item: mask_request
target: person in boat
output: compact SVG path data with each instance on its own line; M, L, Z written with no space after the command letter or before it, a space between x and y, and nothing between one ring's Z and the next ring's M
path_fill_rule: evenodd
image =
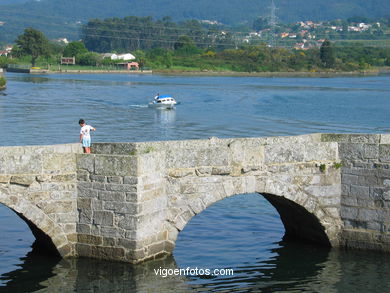
M159 97L159 93L157 93L157 94L154 98L155 101L157 101Z

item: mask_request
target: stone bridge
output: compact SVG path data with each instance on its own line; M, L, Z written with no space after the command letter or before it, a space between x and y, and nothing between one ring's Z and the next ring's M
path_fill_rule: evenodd
M215 202L236 194L260 193L277 209L284 225L286 238L295 238L330 246L390 251L390 134L312 134L301 136L194 140L130 143L97 143L93 145L93 154L82 154L80 144L72 144L48 146L0 147L0 202L16 212L30 227L39 244L65 257L80 256L125 261L135 263L168 254L173 251L178 234L193 217Z

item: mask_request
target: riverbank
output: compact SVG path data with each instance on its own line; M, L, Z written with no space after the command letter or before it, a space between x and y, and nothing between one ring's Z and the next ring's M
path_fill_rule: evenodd
M6 72L24 73L37 74L53 74L68 73L73 74L77 73L84 74L92 74L97 73L95 74L107 73L128 74L151 74L153 70L113 70L99 69L95 70L87 69L71 69L53 70L45 69L37 68L39 69L25 68L10 68L6 70L8 71Z
M216 76L257 77L326 77L349 76L375 76L381 74L390 74L390 66L385 68L377 68L368 70L360 71L326 71L304 72L245 72L223 71L196 71L174 70L154 70L153 74L170 75L200 76Z
M165 75L202 76L214 76L259 77L321 77L366 76L375 76L381 74L390 74L390 67L382 67L380 68L375 68L367 70L355 71L309 71L273 72L247 72L225 71L211 71L205 70L201 71L189 70L166 69L150 70L113 70L99 69L95 70L87 69L69 69L59 70L37 69L31 69L23 71L6 70L10 72L15 72L35 74L113 74L152 74Z

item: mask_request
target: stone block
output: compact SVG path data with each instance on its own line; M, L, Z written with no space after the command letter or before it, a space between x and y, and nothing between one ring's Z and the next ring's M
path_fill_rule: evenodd
M103 239L103 246L108 246L115 247L116 245L116 240L115 238L105 237Z
M109 191L126 192L135 192L137 191L137 187L136 185L122 184L106 184L105 187L106 190Z
M145 259L146 255L145 256L145 251L142 247L142 249L140 249L129 251L126 254L126 260L127 260L133 263L136 262L140 261L144 259Z
M107 191L99 190L98 193L98 197L100 200L107 201L124 202L126 198L126 193L124 192L111 191Z
M352 143L356 143L373 144L378 144L380 141L380 135L378 134L349 134L350 140Z
M70 213L75 211L76 209L75 207L76 205L74 201L69 200L67 201L61 200L59 201L47 201L41 202L37 205L47 214L49 214L56 213L54 214L66 213Z
M119 238L117 242L118 244L118 246L122 246L124 248L128 250L133 250L135 249L137 245L137 241L133 240L126 239L122 238Z
M80 170L87 171L88 173L93 174L95 169L95 157L94 155L86 154L78 154L77 156L76 154L76 159L77 169Z
M118 228L114 227L108 227L102 226L100 230L101 234L101 236L108 237L112 237L114 238L121 237L121 234Z
M111 260L124 260L125 252L123 248L119 247L110 247L96 246L92 246L91 251L92 255L97 258Z
M228 166L220 166L216 167L212 167L212 170L211 175L229 175L231 171L231 168Z
M80 234L90 234L91 232L91 226L87 224L80 224L80 223L76 225L76 232Z
M341 206L340 213L342 219L355 220L356 220L358 215L359 209L355 207Z
M381 134L380 137L380 144L390 144L390 134Z
M76 243L75 245L75 249L76 253L78 256L87 257L92 257L92 253L91 250L92 246L87 244L80 243Z
M107 178L107 182L110 183L121 184L125 183L123 181L123 177L119 176L108 176ZM135 183L129 183L132 184L137 184ZM130 184L126 182L125 184Z
M20 155L16 155L6 156L0 157L0 173L12 175L13 174L38 174L42 172L42 156L39 154L22 154Z
M168 173L169 176L175 178L180 178L188 176L194 176L195 174L195 170L192 168L181 168L179 169L171 169Z
M364 198L368 199L370 194L370 188L365 186L362 186L352 185L350 190L350 194L359 198Z
M344 143L340 143L339 145L339 149L340 159L343 160L350 160L354 161L359 160L364 160L365 158L365 149L364 144L358 144Z
M9 175L0 175L0 184L5 184L9 183L11 176Z
M165 241L161 241L163 242L156 243L151 245L147 247L147 254L148 256L152 256L163 252L165 251Z
M390 162L390 144L383 144L379 145L379 161L382 162Z
M72 246L70 244L66 244L62 246L57 248L57 249L59 253L62 257L66 257L73 256L72 253Z
M377 159L379 155L379 145L377 144L365 144L364 147L364 157L367 159Z
M338 147L337 143L329 142L322 143L316 143L294 144L293 143L287 144L275 144L265 146L264 155L264 160L266 164L279 163L303 162L316 161L326 161L330 160L332 161L338 159Z
M115 213L128 214L134 215L138 213L138 205L134 203L125 202L121 202L107 201L108 202L104 202L103 207L105 210L114 211Z
M377 186L379 182L378 181L378 176L376 176L376 172L375 171L373 172L366 172L369 173L363 176L359 176L358 179L358 185L370 187L371 186ZM374 173L373 174L373 175L370 174Z
M357 220L366 222L375 221L379 220L379 216L377 210L373 209L361 208L359 208L357 217L355 219Z
M357 185L358 183L358 178L360 178L356 175L345 174L341 174L341 181L343 185Z
M207 176L211 175L212 169L212 167L199 167L195 169L195 174L200 177L203 176Z
M95 174L99 175L112 176L137 176L137 158L132 156L116 156L100 155L96 155L95 162Z
M56 222L59 223L65 224L66 223L75 223L77 220L77 213L75 212L73 213L57 213L55 214L56 218Z
M15 184L28 187L29 186L34 182L36 181L36 176L32 175L23 175L15 176L17 175L10 177L10 184Z
M138 177L126 176L124 177L123 178L123 183L126 184L134 185L138 183Z
M107 182L107 180L105 176L103 175L95 175L91 174L90 177L90 181L94 182L105 183Z
M113 226L113 213L110 211L93 211L93 223L98 225L105 226Z
M71 174L66 174L54 175L51 177L51 181L54 182L63 182L76 181L76 173L69 173Z
M76 172L76 156L73 154L59 154L53 153L55 154L47 154L43 155L43 165L42 163L43 171L44 173L55 174L67 173Z
M123 229L130 230L134 230L136 229L137 217L133 216L135 215L128 214L124 214L122 215L118 215L118 224L117 222L118 227Z
M340 200L340 204L342 205L349 206L357 207L358 206L357 202L357 198L356 197L343 195Z
M138 194L135 192L129 192L131 193L126 193L126 201L131 202L136 202L138 197Z
M97 198L98 196L98 190L90 188L85 188L79 184L82 182L79 182L78 187L78 196L80 197Z
M79 224L92 224L92 210L88 209L82 209L84 210L79 210Z

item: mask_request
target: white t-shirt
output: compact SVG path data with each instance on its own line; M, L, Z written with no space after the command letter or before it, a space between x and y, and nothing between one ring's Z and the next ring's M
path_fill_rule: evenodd
M90 132L93 128L93 127L89 125L84 125L86 126L81 127L80 134L82 134L84 139L85 137L86 139L90 138Z

